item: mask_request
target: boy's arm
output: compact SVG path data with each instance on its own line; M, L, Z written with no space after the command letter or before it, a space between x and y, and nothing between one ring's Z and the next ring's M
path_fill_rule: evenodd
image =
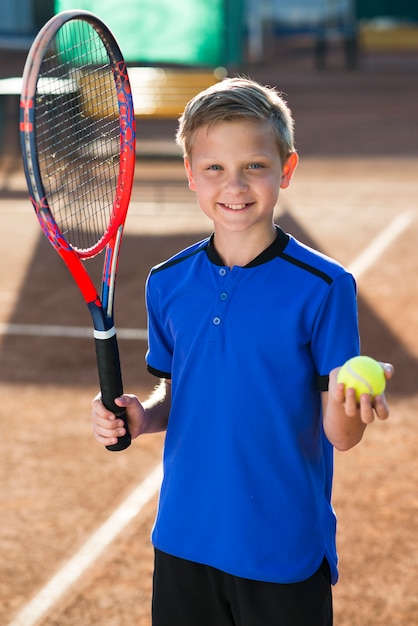
M171 380L167 379L161 379L158 385L150 396L148 400L143 403L144 413L144 418L141 430L138 434L152 433L165 431L167 427L169 415L171 408Z
M328 392L322 392L323 421L324 431L331 444L338 450L347 450L359 443L363 436L366 426L374 420L375 416L383 421L389 417L389 408L384 394L377 396L372 400L370 395L365 394L361 397L360 405L357 405L354 389L345 389L343 383L337 383L337 376L340 368L336 368L330 372ZM393 376L393 366L385 363L383 367L387 380Z
M166 431L171 405L171 381L162 378L159 384L146 402L141 403L137 397L131 394L125 394L115 400L115 404L126 408L129 429L133 439L142 434ZM99 393L92 402L92 423L94 435L98 443L107 446L116 443L118 438L125 434L122 419L117 419L113 413L106 409L101 401Z

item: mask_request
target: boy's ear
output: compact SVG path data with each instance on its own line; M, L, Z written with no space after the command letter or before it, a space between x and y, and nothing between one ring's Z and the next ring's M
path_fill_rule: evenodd
M190 190L195 191L195 187L193 175L191 165L189 160L188 157L184 157L184 165L186 172L188 180L188 185L190 189Z
M298 163L298 156L296 152L292 152L289 156L283 167L282 171L282 175L280 187L283 189L287 188L289 185L294 172Z

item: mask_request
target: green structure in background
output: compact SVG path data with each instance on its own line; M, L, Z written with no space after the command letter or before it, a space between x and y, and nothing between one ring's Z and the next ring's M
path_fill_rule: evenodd
M372 19L378 17L387 17L403 21L418 22L418 2L415 0L355 0L356 14L358 19Z
M73 0L55 0L55 12L78 8L90 11L98 16L110 27L123 50L124 57L128 62L146 64L177 64L199 66L216 66L241 63L243 32L243 8L244 0Z

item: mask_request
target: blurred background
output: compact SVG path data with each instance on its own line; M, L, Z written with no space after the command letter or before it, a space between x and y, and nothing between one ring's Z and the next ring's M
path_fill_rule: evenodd
M286 88L291 72L315 76L338 72L345 81L353 81L349 74L361 74L361 70L382 72L401 70L418 71L418 3L414 0L213 0L118 0L116 11L114 0L3 0L0 30L0 158L9 157L18 150L17 126L19 109L20 79L28 50L39 29L57 12L76 8L88 10L98 15L114 32L129 66L136 114L141 117L138 154L146 156L179 156L173 141L177 119L189 99L203 88L225 76L243 73L264 82Z
M211 67L223 66L231 70L267 61L275 45L280 43L300 54L303 48L314 53L312 57L318 69L325 67L326 48L337 43L344 47L346 66L353 69L359 61L358 53L388 48L402 50L418 48L418 3L414 0L301 0L185 0L119 0L116 12L114 0L3 0L0 30L0 51L15 51L14 59L18 61L20 53L27 51L36 33L49 18L60 11L75 8L85 9L97 14L107 23L123 46L124 55L128 62L135 64L176 64ZM2 55L1 76L10 76L16 65L9 67L9 61Z

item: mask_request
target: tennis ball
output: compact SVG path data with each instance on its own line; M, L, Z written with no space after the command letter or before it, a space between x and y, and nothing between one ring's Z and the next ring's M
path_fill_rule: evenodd
M368 394L373 397L382 394L385 389L386 381L383 368L377 361L367 356L358 356L350 359L342 366L338 374L337 383L344 383L346 389L351 388L355 388L357 402L359 402L361 394Z

